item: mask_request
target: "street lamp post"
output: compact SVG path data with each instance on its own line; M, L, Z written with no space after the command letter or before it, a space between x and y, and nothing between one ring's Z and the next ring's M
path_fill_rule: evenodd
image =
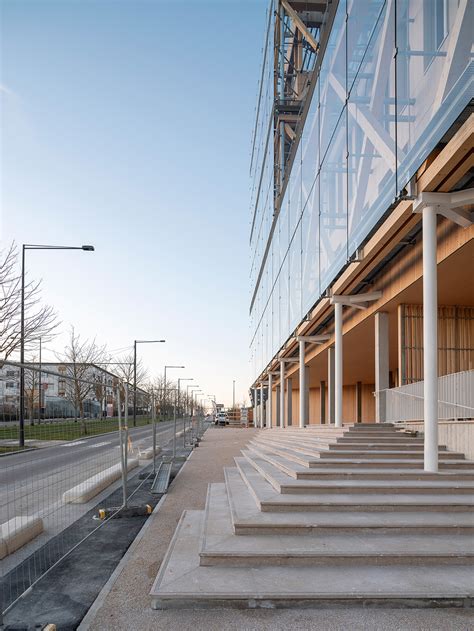
M233 380L233 412L235 409L235 380Z
M94 246L90 245L74 246L57 246L49 245L23 244L22 249L21 280L21 294L20 317L20 399L19 422L19 445L22 449L25 444L24 417L25 411L25 398L24 394L25 384L25 379L24 364L25 358L24 354L25 348L25 256L26 250L73 250L94 251Z
M137 344L163 343L167 340L162 339L160 340L134 340L134 348L133 371L134 376L133 387L134 394L133 401L133 426L136 427L136 413L137 375Z

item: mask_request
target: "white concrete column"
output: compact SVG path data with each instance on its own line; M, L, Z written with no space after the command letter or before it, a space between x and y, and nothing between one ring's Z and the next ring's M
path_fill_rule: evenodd
M280 428L284 428L286 424L285 421L285 363L282 359L280 362Z
M307 423L306 408L306 378L305 355L305 341L300 339L299 344L299 427L304 428Z
M259 418L260 424L260 428L264 428L264 398L263 400L264 394L264 390L263 385L261 382L260 389L260 420Z
M280 411L281 397L280 395L281 389L280 385L277 385L275 391L276 389L276 403L275 418L276 420L275 425L276 427L280 427Z
M436 233L437 221L437 216L435 208L428 206L422 209L422 217L423 273L423 353L424 375L424 467L425 471L438 472L438 333L437 262L437 237Z
M386 400L385 393L380 392L389 388L389 324L388 313L384 312L379 312L375 314L375 380L376 402L376 423L385 422L385 410Z
M292 398L293 400L292 393L292 378L287 378L286 381L286 426L292 426Z
M324 425L327 421L326 406L326 383L323 379L320 383L320 423Z
M335 427L342 427L343 383L343 359L342 336L342 312L343 306L339 303L334 303L335 327Z
M332 425L335 421L335 350L333 346L328 348L328 399L327 422Z
M271 372L268 375L268 388L267 411L267 428L272 428L272 411L273 413L272 406L273 408L272 402L273 376Z
M253 418L253 423L255 429L257 426L257 409L258 411L257 404L257 388L254 387L253 390L254 401Z
M305 392L304 396L305 400L305 408L306 416L305 414L306 421L306 425L308 425L310 420L309 412L310 398L310 370L309 366L305 366L305 374L306 372L305 381Z

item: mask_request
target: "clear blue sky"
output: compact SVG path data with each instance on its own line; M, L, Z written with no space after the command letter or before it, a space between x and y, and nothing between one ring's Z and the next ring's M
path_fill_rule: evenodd
M165 1L155 0L56 0L1 0L1 244L15 239L17 243L94 244L97 252L28 252L28 272L34 277L43 278L43 299L57 309L64 332L71 323L82 334L116 349L131 345L134 338L166 338L168 343L139 349L153 376L160 373L164 364L186 364L186 370L174 372L174 376L193 376L203 389L229 405L232 398L232 379L236 379L237 400L246 397L250 381L248 308L249 300L249 157L267 4L266 0ZM62 334L52 346L61 349L66 339Z

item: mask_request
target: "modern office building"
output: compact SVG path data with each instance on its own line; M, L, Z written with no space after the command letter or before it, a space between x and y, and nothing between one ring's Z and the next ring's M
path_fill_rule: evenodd
M440 389L457 387L458 381L440 382L448 374L472 380L474 364L474 320L473 135L474 131L472 53L473 3L468 0L271 0L268 9L251 160L251 353L255 412L260 426L395 420L395 416L420 417L433 429L439 415ZM474 416L471 402L461 405L457 396L445 416Z

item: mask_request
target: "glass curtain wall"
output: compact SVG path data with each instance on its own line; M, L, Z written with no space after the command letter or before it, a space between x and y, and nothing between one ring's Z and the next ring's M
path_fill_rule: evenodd
M413 175L473 97L472 51L473 3L467 0L340 0L288 183L251 313L251 346L256 378L333 281L398 197ZM264 204L257 203L261 229L253 238L252 292L256 286L262 254L267 244L273 211L273 174L264 170L269 193ZM266 160L272 164L273 147L267 146ZM268 81L273 80L273 69L268 68ZM266 58L273 64L273 55L267 54Z

